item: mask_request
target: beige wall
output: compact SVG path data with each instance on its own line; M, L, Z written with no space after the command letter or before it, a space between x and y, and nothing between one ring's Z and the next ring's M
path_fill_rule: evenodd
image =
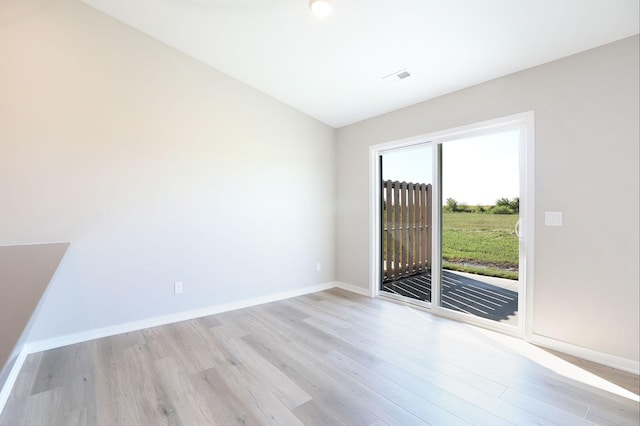
M535 193L536 211L533 330L536 334L637 362L639 358L639 90L639 40L637 36L457 92L340 129L337 135L338 187L337 256L337 280L366 288L369 282L368 187L368 146L469 124L531 110L535 111ZM544 211L564 211L564 227L544 227Z
M9 0L0 5L0 245L67 240L73 242L55 278L29 337L33 341L284 292L293 291L334 280L335 130L75 0ZM184 294L173 295L174 280L184 282ZM322 272L316 272L316 262L322 262Z

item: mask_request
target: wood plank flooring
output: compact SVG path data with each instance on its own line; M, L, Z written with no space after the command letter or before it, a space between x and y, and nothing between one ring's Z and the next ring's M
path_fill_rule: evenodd
M582 370L586 378L598 377L575 366L586 367L585 361L571 363L530 345L524 353L537 352L566 366L571 375L521 354L522 342L434 316L416 309L335 289L283 301L101 339L34 354L27 358L0 420L0 426L37 425L264 425L355 425L570 424L639 424L638 376L596 368L602 383L609 377L621 379L629 390L614 386L607 391L574 378Z

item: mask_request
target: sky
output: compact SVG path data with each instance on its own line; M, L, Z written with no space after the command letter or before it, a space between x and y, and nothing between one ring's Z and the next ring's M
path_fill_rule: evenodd
M443 203L448 198L454 198L459 204L476 205L494 205L497 199L504 198L512 199L519 196L519 130L451 141L443 143L443 163L442 167L443 179ZM432 148L430 143L414 148L403 149L383 154L383 180L388 179L418 183L432 183Z

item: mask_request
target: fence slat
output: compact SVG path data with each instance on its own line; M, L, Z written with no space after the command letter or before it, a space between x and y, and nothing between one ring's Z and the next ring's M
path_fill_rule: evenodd
M407 197L408 195L407 211L408 223L407 221L408 234L408 238L407 242L408 246L408 269L410 272L414 272L416 268L415 267L415 230L416 232L415 223L415 218L414 187L414 183L407 183Z
M432 195L432 185L426 185L426 195L425 210L427 217L427 221L426 225L427 231L426 237L427 250L425 255L425 259L428 269L431 270L432 243L432 213L431 209Z
M393 217L393 199L391 181L385 181L384 184L386 192L386 264L386 274L388 278L392 275L393 261L393 241L394 239L392 231Z
M416 249L416 268L421 271L424 267L424 253L422 247L421 241L422 241L421 235L421 231L423 226L423 221L422 208L424 201L421 195L420 187L421 188L423 184L416 184L414 191L414 196L417 201L416 204L416 241L415 245Z
M398 235L400 238L400 255L398 258L398 272L400 276L404 276L406 272L407 256L407 246L405 232L405 226L407 222L406 215L407 217L407 199L404 182L400 182L398 189L400 193L400 226L398 229Z
M395 181L392 185L393 185L394 198L394 245L393 268L393 273L392 277L397 279L399 267L400 250L399 231L401 228L401 222L400 215L401 211L399 195L399 182Z
M429 259L430 253L429 254L428 235L429 212L427 207L429 198L428 195L428 188L430 188L430 185L421 185L421 196L424 201L421 207L421 214L423 218L423 226L421 230L421 250L423 254L424 268L428 267L429 263Z

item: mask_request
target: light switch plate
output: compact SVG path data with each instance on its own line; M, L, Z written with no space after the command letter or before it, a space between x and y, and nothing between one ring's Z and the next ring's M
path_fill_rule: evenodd
M563 216L562 212L545 212L545 225L548 226L562 226L563 222Z

